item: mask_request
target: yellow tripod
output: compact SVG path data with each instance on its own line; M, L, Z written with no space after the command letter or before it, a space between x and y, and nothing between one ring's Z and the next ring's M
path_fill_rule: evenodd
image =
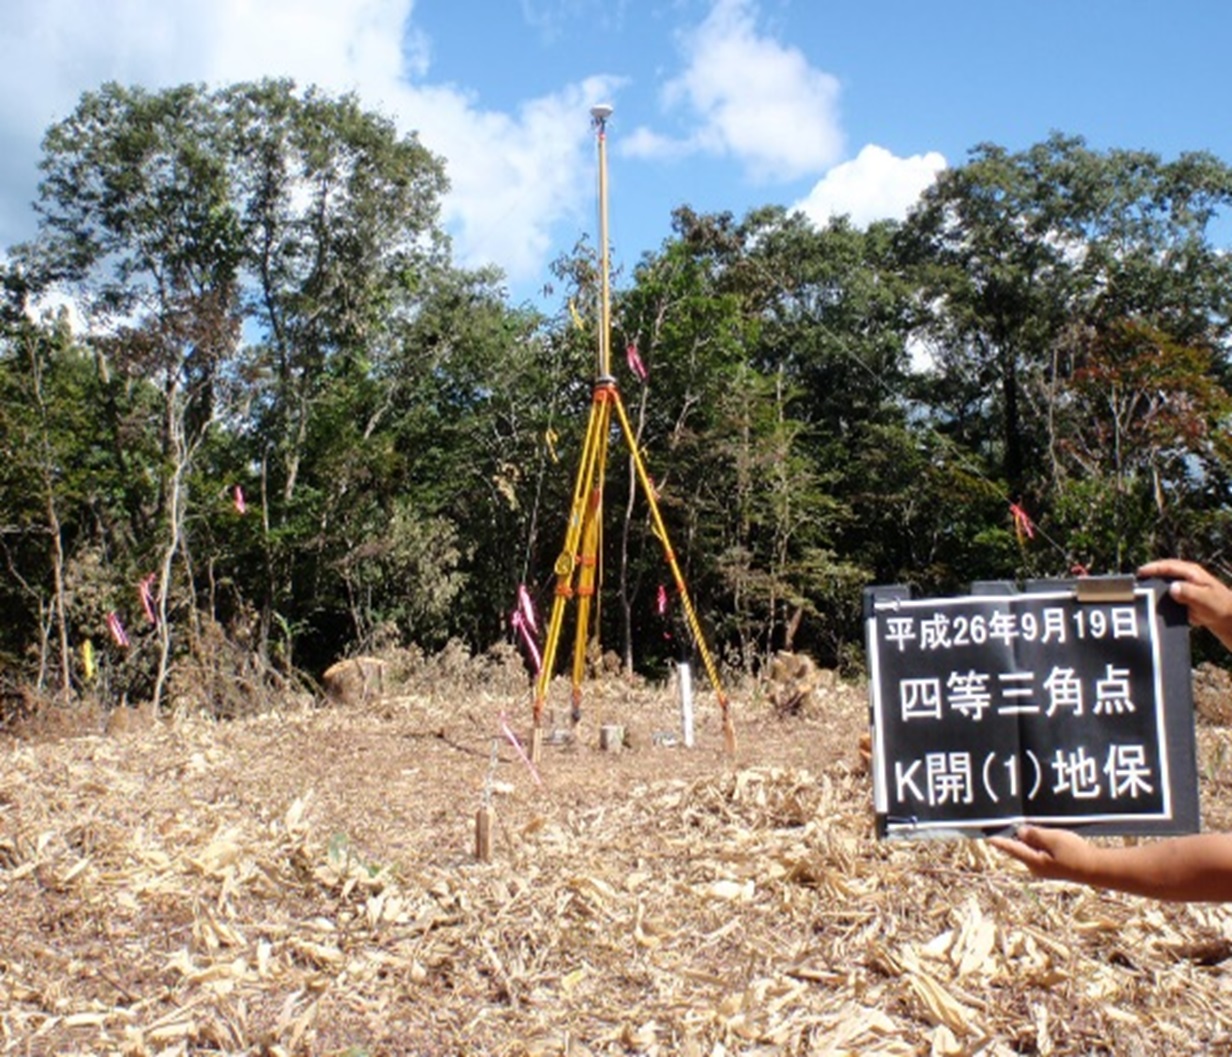
M590 617L599 584L599 557L602 539L603 482L614 414L628 446L637 478L650 509L654 529L661 542L691 634L721 708L725 747L729 753L736 749L728 698L721 684L716 665L706 643L682 573L660 513L657 498L611 370L611 319L607 195L606 125L613 108L599 104L591 112L598 140L601 277L599 314L598 371L563 548L555 565L556 589L534 693L532 753L537 760L541 750L543 708L553 672L566 606L576 596L578 603L572 674L572 717L575 724L580 717L581 687L585 672Z

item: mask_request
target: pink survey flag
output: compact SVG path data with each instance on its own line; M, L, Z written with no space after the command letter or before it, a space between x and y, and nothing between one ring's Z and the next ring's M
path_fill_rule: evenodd
M1010 502L1010 508L1019 545L1023 545L1024 539L1034 539L1035 525L1023 507L1016 503Z
M117 646L124 648L128 647L130 643L122 623L118 615L113 611L107 614L106 620L109 630Z
M518 738L509 725L506 715L503 711L500 716L500 725L503 733L529 771L536 785L542 787L543 783L533 763L524 750Z
M538 629L533 603L528 591L525 585L519 585L518 592L518 600L519 608L530 627L531 630L537 633Z
M638 379L643 382L647 381L648 377L648 372L640 357L636 344L637 343L631 342L627 345L626 352L626 356L629 368Z
M138 593L146 616L150 624L157 625L158 619L154 604L152 589L156 578L156 573L151 573L138 583Z
M520 610L515 610L511 619L512 625L517 629L530 656L534 671L537 676L542 666L542 658L537 643L525 617Z

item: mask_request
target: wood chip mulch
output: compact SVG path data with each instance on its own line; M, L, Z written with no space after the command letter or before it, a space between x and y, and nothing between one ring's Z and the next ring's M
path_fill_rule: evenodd
M879 843L872 837L871 788L855 747L868 710L861 690L839 685L820 697L812 714L783 717L752 689L736 703L737 755L722 753L720 723L708 694L699 694L697 747L682 747L668 690L610 685L574 739L550 740L536 775L501 730L525 727L524 701L480 689L424 688L351 707L299 708L221 722L189 714L112 736L97 731L0 741L0 1052L7 1054L516 1055L682 1054L941 1055L1232 1053L1232 906L1176 906L1036 881L980 842ZM1232 825L1232 739L1221 725L1198 726L1204 823ZM631 748L603 753L595 736L599 714L628 723ZM488 804L496 816L491 862L475 859L475 817Z

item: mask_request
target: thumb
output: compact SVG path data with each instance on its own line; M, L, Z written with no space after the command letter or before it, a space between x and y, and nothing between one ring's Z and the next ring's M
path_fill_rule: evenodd
M1194 593L1194 589L1187 581L1179 580L1174 580L1168 586L1168 593L1173 600L1181 604L1186 605L1192 600Z

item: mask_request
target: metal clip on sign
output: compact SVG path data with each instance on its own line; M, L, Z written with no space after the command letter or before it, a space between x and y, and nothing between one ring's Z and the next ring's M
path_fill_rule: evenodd
M1081 577L1076 580L1074 591L1077 602L1085 604L1114 603L1132 603L1134 598L1135 579L1128 576L1099 576L1097 577Z

